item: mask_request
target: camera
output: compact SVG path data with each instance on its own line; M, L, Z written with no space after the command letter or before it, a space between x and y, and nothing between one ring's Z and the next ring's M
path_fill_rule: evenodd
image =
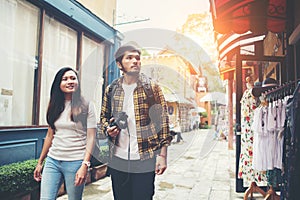
M114 121L110 123L110 127L115 126L116 126L121 129L126 129L128 125L127 121L128 115L127 116L126 112L121 112L117 113L117 114L112 117L114 117Z

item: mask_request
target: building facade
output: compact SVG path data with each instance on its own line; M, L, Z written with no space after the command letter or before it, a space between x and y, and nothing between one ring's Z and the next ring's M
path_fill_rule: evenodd
M149 76L155 81L162 86L165 97L168 103L170 120L180 122L181 129L183 132L191 130L192 124L192 116L190 110L199 106L197 103L197 98L196 91L194 87L196 79L200 74L199 70L190 63L180 56L169 50L166 49L161 51L155 55L147 56L142 56L142 71ZM200 120L200 115L199 118L198 123Z
M79 72L83 96L95 103L98 117L100 113L100 109L103 87L120 74L114 63L113 53L120 43L120 34L113 28L115 17L116 1L107 0L93 1L86 0L78 1L73 0L67 1L42 0L38 1L30 0L5 0L0 2L0 30L1 52L0 56L2 63L0 67L0 134L1 140L0 145L1 165L13 162L35 158L40 154L42 139L46 132L47 127L46 118L46 111L50 94L50 88L56 72L63 66L71 66Z
M214 23L214 28L216 32L216 40L218 41L219 59L220 64L219 68L223 78L228 84L228 99L231 104L229 107L229 131L232 139L235 124L236 132L236 161L238 170L239 157L241 150L241 137L238 128L241 122L241 97L246 88L246 77L252 77L253 80L261 82L267 78L273 78L277 80L280 87L290 84L295 84L299 81L300 75L299 61L300 56L300 20L299 16L300 2L295 0L278 0L274 1L270 0L262 1L249 0L245 1L229 0L210 0L211 6L211 11ZM246 190L242 179L236 178L236 192L242 192ZM235 101L232 101L233 94L237 95Z

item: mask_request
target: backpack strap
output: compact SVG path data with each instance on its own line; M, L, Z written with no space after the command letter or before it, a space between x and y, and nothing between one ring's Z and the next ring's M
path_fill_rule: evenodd
M151 79L146 76L142 74L141 75L142 85L145 92L147 96L147 102L150 109L149 112L149 114L150 122L151 120L154 125L157 133L158 132L161 130L162 114L162 107L157 101L154 94L151 82Z
M141 74L141 79L143 88L146 94L149 107L150 107L155 104L156 104L156 100L154 94L153 89L152 87L150 78L149 78L143 74Z
M119 79L115 79L109 86L108 96L109 108L108 106L109 115L113 114L111 113L112 111L112 98L114 94L117 87L117 83Z

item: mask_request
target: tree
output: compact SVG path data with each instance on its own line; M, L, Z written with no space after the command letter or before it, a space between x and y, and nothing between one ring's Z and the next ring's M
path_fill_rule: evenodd
M202 73L202 76L206 76L208 81L208 91L224 91L223 85L221 80L219 71L217 66L217 62L218 58L217 47L214 38L214 34L211 16L208 11L202 13L189 15L185 23L179 31L182 34L189 37L202 47L202 50L198 50L196 53L198 58L198 65L201 69Z

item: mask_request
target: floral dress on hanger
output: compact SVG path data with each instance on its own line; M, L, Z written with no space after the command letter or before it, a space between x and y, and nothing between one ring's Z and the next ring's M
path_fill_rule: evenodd
M239 178L243 179L244 187L250 186L253 181L259 185L266 185L266 173L254 170L253 170L252 166L253 150L253 131L251 130L251 126L253 122L254 111L257 107L255 98L251 95L251 89L246 89L241 99L241 151L240 153L238 177Z

